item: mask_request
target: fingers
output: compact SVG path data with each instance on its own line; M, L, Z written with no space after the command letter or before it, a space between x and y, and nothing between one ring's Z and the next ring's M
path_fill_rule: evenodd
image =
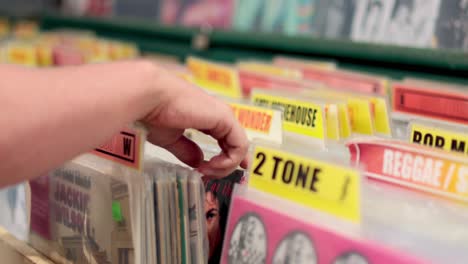
M199 148L192 142L185 138L176 140L177 142L168 146L163 143L174 142L166 140L156 141L155 143L166 148L179 158L186 163L190 162L192 167L198 167L199 171L206 175L221 177L227 176L241 164L245 166L244 160L248 149L248 141L244 130L240 125L235 117L230 107L214 97L210 96L200 89L178 78L174 78L170 75L162 74L158 82L160 89L164 91L160 99L161 103L150 113L142 120L156 130L166 128L182 130L190 128L200 130L216 139L222 150L222 152L207 162L200 165L199 160L193 156L199 157L199 154L193 154L192 152L200 153Z
M240 163L240 165L243 169L247 169L249 165L249 161L248 157L243 158L245 159Z
M181 161L190 166L195 168L199 167L203 160L203 153L199 146L191 140L185 137L186 136L182 136L173 143L169 145L163 147L170 152L175 156Z
M203 164L197 169L203 174L216 177L217 176L221 177L226 176L236 169L238 165L244 161L248 148L248 143L247 138L243 129L232 115L232 112L221 113L221 116L217 124L213 129L203 131L218 140L218 143L222 150L222 152L211 159L206 163Z

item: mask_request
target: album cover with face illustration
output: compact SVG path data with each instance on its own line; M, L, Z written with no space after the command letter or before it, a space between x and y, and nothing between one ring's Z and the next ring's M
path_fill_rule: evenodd
M237 170L225 178L214 179L208 178L203 179L205 187L205 213L209 245L209 263L219 263L222 248L222 244L226 226L229 211L229 207L231 203L231 197L234 186L237 182L241 184L245 182L245 178L244 171L240 170Z

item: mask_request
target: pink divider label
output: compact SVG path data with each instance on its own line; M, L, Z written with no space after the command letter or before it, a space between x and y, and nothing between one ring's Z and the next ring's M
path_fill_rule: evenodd
M395 84L393 87L393 106L396 111L422 116L440 119L464 124L468 124L468 96L465 91L454 91L441 88L439 90L431 89L426 89L403 84Z
M50 213L49 192L50 188L49 183L50 183L48 174L40 177L30 181L31 193L31 230L35 232L41 236L49 240L51 239L50 224Z
M360 264L375 263L410 264L429 263L420 259L412 257L401 252L379 245L374 242L354 239L338 233L320 225L298 220L275 210L269 209L237 196L233 201L225 238L221 263L254 263L258 264L269 263L286 263L331 264L354 263Z
M253 89L257 88L262 89L273 90L278 89L285 90L293 92L297 92L303 90L307 83L301 83L301 81L294 80L283 78L278 77L266 74L257 73L252 71L240 70L239 73L239 77L242 90L244 95L250 95Z
M457 155L434 150L427 147L394 141L388 141L376 140L367 142L349 142L348 145L353 163L361 165L365 168L364 175L372 179L392 184L415 191L456 201L468 202L468 163L461 157Z
M140 158L141 135L135 131L129 130L123 130L118 134L114 135L111 139L91 152L103 158L114 161L129 167L137 169L141 169L141 165Z

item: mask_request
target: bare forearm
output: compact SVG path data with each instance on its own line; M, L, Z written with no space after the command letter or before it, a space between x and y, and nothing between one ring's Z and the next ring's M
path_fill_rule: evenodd
M146 62L138 61L131 61L112 64L93 65L45 70L26 69L9 66L0 66L0 125L0 187L37 176L73 157L100 144L127 124L143 117L158 101L158 91L153 84L158 81L154 66Z

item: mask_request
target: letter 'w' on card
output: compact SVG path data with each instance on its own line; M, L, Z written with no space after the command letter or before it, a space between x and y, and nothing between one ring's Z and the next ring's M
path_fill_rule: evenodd
M187 58L187 66L193 75L194 81L198 86L226 97L237 99L241 98L242 96L238 75L236 69L227 65L212 62L192 57Z
M254 188L316 210L331 214L340 218L355 222L360 222L360 194L361 182L360 173L356 169L317 159L305 157L268 147L256 146L253 153L252 165L250 171L249 186Z
M143 128L139 128L129 129L130 128L119 131L119 133L115 135L106 142L93 150L91 153L105 159L120 163L125 166L138 170L142 170L142 163L144 140L143 142L142 138L145 132Z
M372 140L358 140L352 141L347 144L351 154L351 160L365 168L364 175L377 180L404 187L413 191L420 192L452 200L468 203L468 160L464 156L445 152L426 147L394 140L370 139Z

